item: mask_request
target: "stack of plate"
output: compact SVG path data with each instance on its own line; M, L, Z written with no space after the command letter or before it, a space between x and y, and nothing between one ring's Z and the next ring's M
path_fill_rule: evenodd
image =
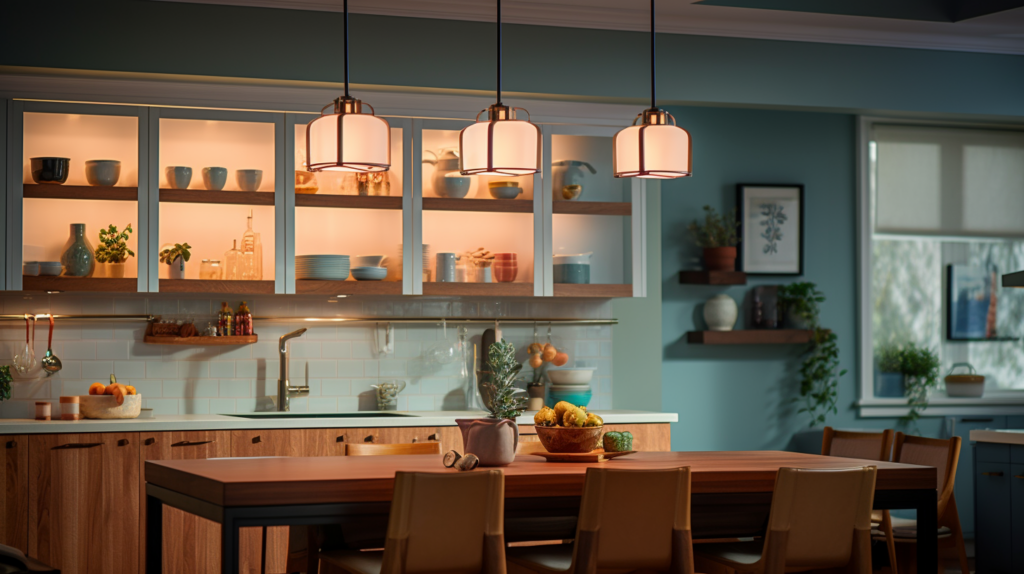
M61 274L62 268L62 264L58 261L39 261L40 271L40 275L47 276L57 276Z
M347 280L350 270L350 261L348 255L304 255L296 257L296 279L326 280Z

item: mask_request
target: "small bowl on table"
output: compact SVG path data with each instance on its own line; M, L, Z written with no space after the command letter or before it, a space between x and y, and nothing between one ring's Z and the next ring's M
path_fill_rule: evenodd
M553 453L589 453L597 448L603 435L603 427L585 427L535 426L538 437L547 451Z

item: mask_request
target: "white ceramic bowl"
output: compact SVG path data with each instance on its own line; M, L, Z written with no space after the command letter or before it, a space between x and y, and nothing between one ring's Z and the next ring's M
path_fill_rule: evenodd
M378 267L358 267L350 269L352 276L357 280L362 280L379 281L384 279L387 275L387 269Z
M117 160L89 160L85 162L85 170L88 183L93 186L114 186L119 179L121 171L121 162Z
M361 256L356 256L351 258L351 264L353 268L368 267L380 267L382 262L386 259L386 255L365 255Z
M578 384L590 383L595 370L594 368L561 368L559 369L549 369L547 373L553 385Z
M80 412L84 417L94 419L128 419L137 418L141 411L142 395L125 395L123 405L117 405L116 398L112 395L86 395L80 396Z

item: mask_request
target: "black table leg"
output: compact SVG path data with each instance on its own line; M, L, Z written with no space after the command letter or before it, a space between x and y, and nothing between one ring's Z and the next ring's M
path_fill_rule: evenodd
M240 532L239 527L231 515L226 511L224 517L221 523L222 536L221 559L222 565L221 570L221 574L238 574L239 570L239 546Z
M162 574L162 519L163 501L153 496L146 496L146 509L147 515L146 526L146 574Z
M924 491L925 495L920 497L917 507L917 571L924 573L936 572L938 568L938 547L937 504L934 491Z

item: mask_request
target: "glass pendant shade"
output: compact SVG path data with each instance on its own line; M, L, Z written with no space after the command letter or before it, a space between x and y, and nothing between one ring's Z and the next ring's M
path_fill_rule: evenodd
M692 152L690 135L686 130L675 125L674 118L666 112L659 110L646 110L640 117L644 117L644 123L631 126L619 131L614 137L613 150L613 166L614 176L618 178L632 177L656 179L668 179L691 176ZM670 125L668 119L673 120Z
M306 136L308 170L312 172L334 171L368 173L388 171L390 167L390 127L387 121L370 113L362 113L360 100L339 98L334 104L335 110L333 114L322 115L308 124Z
M541 161L541 136L539 128L529 121L515 120L515 111L507 106L495 105L487 110L489 117L487 121L479 121L463 129L460 134L460 171L462 175L483 175L520 176L533 174L540 171Z

